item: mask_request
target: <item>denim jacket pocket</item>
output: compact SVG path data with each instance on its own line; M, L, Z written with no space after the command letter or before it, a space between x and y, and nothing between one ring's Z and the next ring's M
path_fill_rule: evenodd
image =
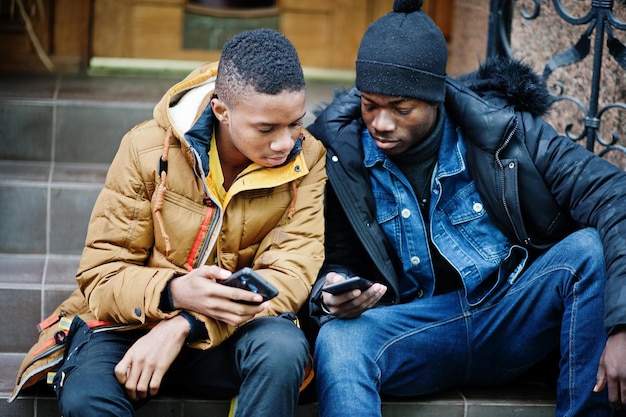
M452 227L449 233L456 235L458 241L467 242L472 248L477 253L486 261L497 263L505 258L508 254L510 243L508 239L496 226L491 220L473 183L457 192L454 197L447 204L442 207L443 212Z
M376 219L378 223L382 225L392 220L398 216L398 212L397 203L394 197L390 195L385 193L375 192L374 196L377 203L376 206Z
M374 196L376 200L376 220L388 237L393 238L400 239L401 230L401 226L399 223L399 211L396 199L392 195L385 193L375 192Z

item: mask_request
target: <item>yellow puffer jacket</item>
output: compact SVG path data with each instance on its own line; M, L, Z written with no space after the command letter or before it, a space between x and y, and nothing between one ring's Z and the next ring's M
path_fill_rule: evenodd
M324 147L305 130L300 150L283 166L272 168L251 164L235 181L229 190L223 206L211 195L206 183L209 138L212 131L209 101L213 92L217 62L199 68L169 90L155 108L154 118L135 127L124 136L92 213L77 277L78 288L41 327L45 328L22 364L11 400L15 398L21 389L32 384L61 359L45 354L51 339L59 339L59 317L78 315L92 327L109 328L150 327L160 320L176 315L181 311L166 313L159 309L161 294L171 278L206 263L218 265L232 272L249 265L278 289L279 294L263 314L278 315L284 312L297 312L305 302L323 261L324 237L323 197L326 180ZM207 349L218 345L236 330L231 326L199 314L190 312L205 324L209 339L194 342L193 347ZM193 137L184 133L199 126L209 137ZM214 248L217 260L208 259Z

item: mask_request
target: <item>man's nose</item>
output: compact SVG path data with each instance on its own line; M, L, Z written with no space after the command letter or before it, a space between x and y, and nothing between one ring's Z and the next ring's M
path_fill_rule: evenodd
M393 119L388 111L382 110L376 115L372 121L372 126L376 131L385 132L393 131L395 127Z
M295 142L289 130L283 132L270 143L270 149L275 152L288 153L293 147Z

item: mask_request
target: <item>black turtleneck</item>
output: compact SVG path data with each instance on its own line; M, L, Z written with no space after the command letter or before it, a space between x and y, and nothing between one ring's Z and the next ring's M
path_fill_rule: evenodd
M391 158L404 174L410 183L416 195L422 214L427 221L428 217L428 209L430 198L430 186L432 178L432 174L437 161L438 152L441 142L443 131L443 124L442 109L440 105L438 111L437 120L433 129L429 136L423 141L414 146L403 153L392 157Z
M460 276L456 270L445 260L434 246L430 237L430 226L429 209L431 194L430 186L435 165L436 165L443 132L444 111L442 106L439 106L436 124L429 136L423 141L401 154L391 157L392 161L397 165L404 174L415 192L428 235L428 241L434 269L435 279L435 294L446 293L462 287Z

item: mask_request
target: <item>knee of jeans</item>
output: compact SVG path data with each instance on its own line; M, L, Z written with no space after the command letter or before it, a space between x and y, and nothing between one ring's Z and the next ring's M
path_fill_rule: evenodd
M64 389L58 393L59 408L63 416L84 416L88 408L85 404L93 404L88 392L84 392L84 390L79 387L75 389L70 389L66 390Z
M124 387L120 385L111 369L90 366L82 360L77 360L81 355L75 354L59 368L53 383L58 400L59 408L63 417L90 416L113 416L120 417L133 415L133 406L125 395Z
M602 242L600 236L598 232L595 228L585 228L575 232L567 237L575 241L568 244L573 245L577 245L581 247L586 248L593 249L602 248Z
M57 393L59 406L62 416L69 416L76 415L76 412L73 410L80 410L82 405L83 408L85 399L81 394L72 390L64 391Z
M294 324L282 318L267 318L268 321L272 319L273 323L272 328L267 327L265 332L262 333L262 336L255 340L256 349L259 353L263 352L263 361L267 364L273 363L280 364L288 362L292 363L301 364L303 368L308 361L309 349L308 342L303 332Z
M103 388L102 384L93 384L80 383L69 386L58 393L59 410L64 417L118 416L131 416L134 414L133 407L123 394L121 398L115 399L111 392L107 394Z
M366 340L371 337L372 328L364 329L360 325L360 319L348 320L336 319L326 323L321 327L316 340L314 352L314 359L315 363L320 362L334 367L346 363L352 362L360 353L364 351L364 347L371 344Z
M568 248L574 256L572 257L583 264L587 264L591 271L599 270L604 271L606 267L604 257L604 251L601 239L596 229L592 228L585 228L574 233L566 238Z

